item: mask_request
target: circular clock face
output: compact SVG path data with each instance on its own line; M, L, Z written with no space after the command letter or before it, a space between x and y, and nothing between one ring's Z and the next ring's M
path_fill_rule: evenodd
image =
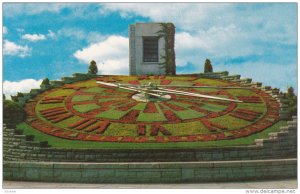
M261 131L269 127L279 119L279 103L265 92L256 88L240 88L238 83L215 79L199 78L188 76L105 76L94 79L65 85L60 88L53 89L40 94L32 101L27 103L25 109L28 115L27 122L33 127L47 134L63 138L87 141L112 142L134 142L138 143L157 142L188 142L233 139L247 136ZM140 96L145 94L112 86L97 84L96 81L136 85L151 84L163 85L170 90L199 94L235 100L243 102L228 101L184 95L177 93L164 94L159 97L152 97L142 101ZM179 86L212 86L210 87L181 87Z

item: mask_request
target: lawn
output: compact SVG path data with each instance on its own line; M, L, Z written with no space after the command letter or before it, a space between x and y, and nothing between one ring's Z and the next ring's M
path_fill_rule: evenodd
M73 108L77 111L83 113L99 108L101 106L99 106L95 104L85 104L83 105L74 105Z

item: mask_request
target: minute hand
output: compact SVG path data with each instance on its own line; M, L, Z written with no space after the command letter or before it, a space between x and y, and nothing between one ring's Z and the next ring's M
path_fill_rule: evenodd
M169 89L163 88L157 88L160 90L150 90L153 92L158 92L167 93L183 95L190 96L200 97L205 98L219 100L226 101L237 102L241 102L243 101L231 99L218 97L207 95L193 93L180 91L176 90Z

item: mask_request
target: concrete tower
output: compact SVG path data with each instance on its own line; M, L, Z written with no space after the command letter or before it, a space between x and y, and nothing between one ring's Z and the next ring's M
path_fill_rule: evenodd
M130 75L151 75L149 74L158 75L176 75L175 57L174 44L175 30L175 26L171 23L137 23L133 25L130 25L129 30L130 37L129 40L129 71Z

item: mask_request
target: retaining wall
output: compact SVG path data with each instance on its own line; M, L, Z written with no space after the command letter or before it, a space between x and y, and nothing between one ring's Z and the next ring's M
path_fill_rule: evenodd
M53 163L45 162L41 163L27 162L4 162L4 170L3 175L5 180L26 181L61 182L96 183L155 183L198 182L238 181L251 180L293 178L297 176L297 159L281 159L277 160L273 159L271 160L260 160L205 162L191 162L141 163Z

